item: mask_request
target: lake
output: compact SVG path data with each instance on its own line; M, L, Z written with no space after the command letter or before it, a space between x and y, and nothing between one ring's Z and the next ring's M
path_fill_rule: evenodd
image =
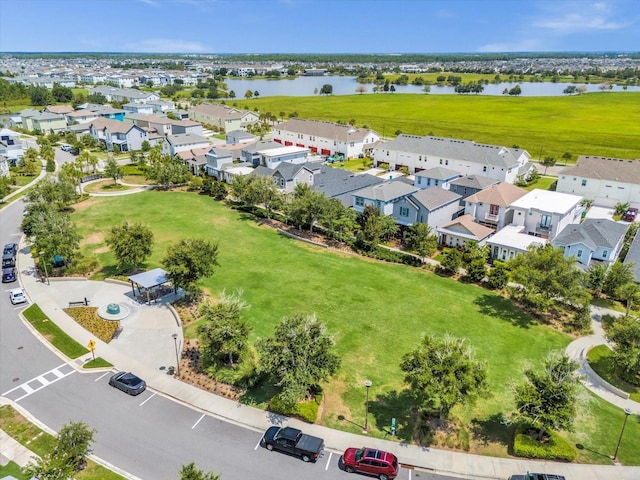
M357 94L356 89L360 84L356 82L356 78L347 76L303 76L290 79L269 80L265 79L226 79L226 83L229 89L234 91L237 99L243 99L247 90L258 91L261 96L313 96L315 89L320 90L323 85L328 84L332 86L334 95L348 95ZM499 84L489 84L484 86L484 91L479 95L487 95L502 96L505 88L510 89L519 83L522 91L521 96L562 96L565 88L572 84L547 82L535 83L528 82L510 83L504 82ZM404 93L419 94L423 93L423 86L405 85L395 85L396 93ZM430 94L455 94L454 87L432 85ZM590 84L586 86L588 92L596 92L600 91L598 84ZM629 86L626 91L635 92L640 92L640 86ZM363 84L367 90L365 94L372 94L373 84ZM611 91L624 91L622 86L614 85Z

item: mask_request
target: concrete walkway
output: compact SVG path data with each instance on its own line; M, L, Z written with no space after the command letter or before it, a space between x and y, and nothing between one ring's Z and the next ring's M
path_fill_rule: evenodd
M25 467L32 459L32 457L37 457L34 453L16 441L2 430L0 430L0 466L6 466L11 461L12 461L21 467Z

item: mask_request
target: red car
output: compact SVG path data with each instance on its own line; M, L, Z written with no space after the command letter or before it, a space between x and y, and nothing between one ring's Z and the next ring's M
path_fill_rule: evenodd
M634 208L630 208L623 214L622 219L625 221L634 222L636 219L638 213L638 209Z
M381 480L395 479L398 474L399 468L398 460L396 456L390 453L380 450L364 447L359 449L355 448L348 448L343 454L342 459L344 470L349 473L357 472L376 476Z

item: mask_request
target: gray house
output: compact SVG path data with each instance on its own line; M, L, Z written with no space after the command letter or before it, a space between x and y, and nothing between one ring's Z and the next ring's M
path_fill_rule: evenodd
M460 173L450 169L442 167L435 167L425 170L416 171L414 185L422 189L426 188L437 187L448 189L450 188L450 182L457 179L462 176Z
M633 240L625 258L624 263L633 265L633 270L634 274L635 282L640 284L640 230L635 236L634 240Z
M414 223L423 223L427 224L434 230L444 224L448 223L456 216L459 206L460 195L441 188L430 188L428 189L418 190L400 201L394 206L394 217L397 223L404 225L410 225Z

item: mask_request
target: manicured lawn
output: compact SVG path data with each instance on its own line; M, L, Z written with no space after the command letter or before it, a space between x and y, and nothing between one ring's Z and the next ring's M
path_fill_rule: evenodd
M526 190L531 191L535 189L550 190L551 185L556 182L557 178L548 176L541 176L537 181L525 187L521 187Z
M128 190L136 188L131 186L123 185L118 183L114 183L113 179L105 179L98 182L91 183L87 185L83 186L83 191L87 193L104 193L122 191Z
M558 159L566 152L572 153L574 158L581 154L634 159L640 157L640 122L628 122L635 115L640 98L640 92L600 92L568 97L508 97L445 95L356 95L309 97L266 97L242 101L251 111L255 106L262 112L297 111L301 118L346 122L354 117L358 127L365 125L387 136L394 136L396 131L418 135L430 134L510 147L516 145L529 151L532 156L537 157L542 146L543 156L554 156Z
M109 362L100 357L96 357L93 361L93 359L83 365L83 368L87 369L98 368L106 368L114 366Z
M497 454L505 456L508 434L496 419L513 405L508 385L526 365L537 364L551 350L562 350L570 341L569 337L534 323L505 300L484 289L460 283L409 267L365 260L351 255L341 255L280 236L272 229L260 226L248 215L231 210L207 197L187 193L151 191L135 195L88 200L77 206L74 216L86 240L82 247L84 255L93 255L107 268L97 278L108 274L114 260L105 245L103 236L111 226L127 220L146 223L154 232L156 244L148 267L159 266L169 244L181 238L195 236L217 241L220 247L219 267L214 275L203 283L205 289L215 295L225 290L231 292L241 288L250 307L245 316L253 328L251 339L270 335L277 322L285 315L316 313L335 337L338 352L342 358L342 368L325 388L322 422L329 426L357 432L364 419L365 379L371 379L370 404L372 435L383 436L392 416L399 419L399 439L410 440L409 407L403 393L404 385L399 367L402 355L415 346L424 333L451 334L465 337L481 359L487 361L492 395L471 408L461 408L453 411L459 422L480 435L490 434L498 439L487 448L474 441L471 450L481 452L497 448Z
M640 387L632 385L618 378L614 372L615 368L611 358L611 349L606 345L599 345L588 351L587 358L588 362L593 369L599 376L612 385L630 394L630 398L636 402L640 402Z
M37 304L33 304L22 312L24 316L33 326L41 334L55 347L68 357L74 359L89 352L88 350L70 337L45 315Z
M18 480L29 480L27 476L26 476L21 473L21 469L19 465L13 462L9 462L6 466L0 466L0 478L4 478L8 476L12 476Z

